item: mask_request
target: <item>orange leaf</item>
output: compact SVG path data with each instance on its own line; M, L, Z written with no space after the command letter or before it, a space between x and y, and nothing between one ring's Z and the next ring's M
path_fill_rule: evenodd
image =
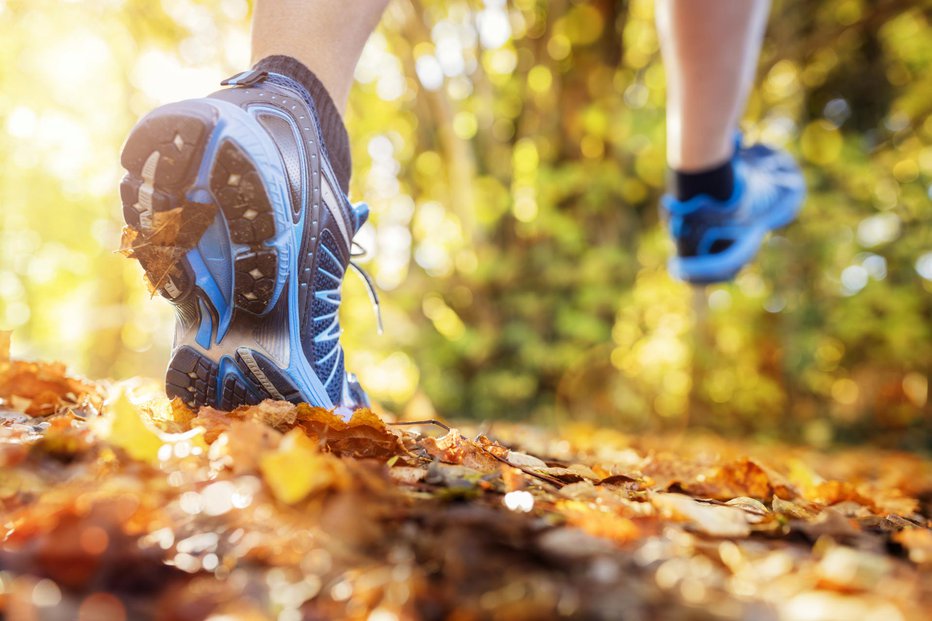
M296 424L302 428L308 436L318 439L334 454L358 458L371 458L383 460L406 453L398 435L389 430L381 419L370 410L365 408L356 410L349 421L345 421L339 416L327 409L301 404L296 407Z
M712 473L698 476L695 481L680 481L679 486L691 495L711 498L719 500L728 500L739 497L747 497L768 501L772 498L775 492L784 498L798 498L799 492L776 472L751 459L743 458L728 462L716 469Z
M594 536L609 539L618 543L626 543L637 539L641 531L635 522L625 517L615 514L605 507L592 503L588 503L575 500L560 500L557 504L557 509L566 519L568 523Z
M488 472L498 469L500 462L483 450L481 446L467 439L457 429L452 429L439 439L428 437L423 439L420 444L431 456L445 463L458 464L483 472Z

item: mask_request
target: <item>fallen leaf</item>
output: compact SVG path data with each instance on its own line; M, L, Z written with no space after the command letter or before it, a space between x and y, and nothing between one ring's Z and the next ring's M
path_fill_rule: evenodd
M319 451L315 442L308 438L304 431L296 428L288 432L282 439L276 451L265 454L259 459L260 470L267 485L278 500L288 504L296 504L310 495L330 489L343 489L349 487L349 476L344 465L337 457Z
M200 427L204 429L204 439L208 444L212 444L230 425L235 420L241 420L242 418L239 412L224 412L208 406L205 406L200 408L196 416L191 422L192 427Z
M505 451L504 459L511 465L514 466L534 468L534 469L541 468L547 469L547 463L534 456L510 450Z
M60 363L11 361L0 368L0 397L20 411L34 417L45 416L70 407L78 409L91 405L96 406L99 399L97 387L90 383L68 375L66 367Z
M812 519L792 521L790 525L792 530L804 533L812 542L823 536L828 536L837 539L847 539L857 537L861 531L856 521L846 517L842 513L828 506Z
M298 413L297 406L289 402L267 399L257 405L245 406L237 409L237 414L243 418L252 418L280 431L286 431L294 426Z
M126 387L117 386L111 395L103 417L95 420L95 428L99 436L113 446L119 447L134 459L151 463L157 463L159 450L164 442L156 430L143 419L142 411L131 402Z
M679 481L680 487L692 495L720 500L727 500L738 497L748 497L769 502L775 492L786 498L798 497L798 491L780 475L752 459L743 458L728 462L708 474L701 475L694 481Z
M356 409L349 421L344 421L341 417L326 409L301 404L297 406L296 423L311 437L317 439L336 455L358 458L371 458L386 461L393 456L407 454L398 435L386 427L385 423L369 409Z
M745 511L748 522L754 524L760 523L771 517L771 511L762 503L755 499L747 497L739 497L725 502L726 506L730 506L738 508Z
M170 401L170 410L173 421L183 429L187 430L191 428L193 419L197 416L180 398L176 397Z
M557 511L565 517L567 523L578 528L591 535L611 540L617 543L625 543L636 540L640 535L640 530L634 521L626 517L615 514L607 508L594 503L590 503L573 500L559 500L556 506Z
M420 445L430 456L450 464L460 464L472 469L483 472L489 472L498 469L500 462L478 445L464 437L457 429L452 429L439 439L425 436Z
M507 459L509 454L513 451L507 447L481 434L476 438L475 443L489 453L496 457ZM530 460L535 460L538 458L528 455L520 454L517 459L522 459L522 456Z
M259 471L263 456L277 449L281 441L282 433L258 421L250 419L243 420L231 419L209 448L209 457L214 467L224 467L236 474L250 473Z
M782 499L775 495L772 501L772 512L795 519L806 520L812 519L819 513L819 509L806 501L790 501Z
M154 211L152 215L152 229L147 235L147 241L154 244L163 245L174 245L179 236L183 221L183 207L177 207L172 209L163 211Z
M388 470L389 475L393 480L406 485L413 485L419 482L425 478L427 474L427 470L423 468L403 466L396 466Z
M665 515L688 522L696 530L705 534L716 537L744 538L751 534L751 529L744 511L740 509L722 505L703 504L686 495L671 493L658 493L651 496L651 501L654 506Z

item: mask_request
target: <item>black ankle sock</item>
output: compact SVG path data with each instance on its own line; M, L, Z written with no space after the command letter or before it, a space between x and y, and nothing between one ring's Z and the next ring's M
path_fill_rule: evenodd
M351 174L351 159L348 136L342 117L328 92L314 73L299 61L292 57L281 55L265 57L253 67L258 70L281 74L293 80L304 87L310 95L318 114L324 143L338 181L344 193L348 192L349 182Z
M713 168L695 172L682 172L674 170L670 170L670 188L678 200L684 201L701 194L705 194L719 200L727 200L733 194L734 180L733 167L730 159L724 163Z

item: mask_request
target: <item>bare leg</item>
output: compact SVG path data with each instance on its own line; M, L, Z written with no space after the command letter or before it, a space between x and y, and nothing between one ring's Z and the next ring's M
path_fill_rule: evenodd
M745 106L748 91L753 82L760 48L770 4L769 0L657 0L656 15L667 79L667 156L670 169L686 172L705 170L722 164L731 157L733 149L733 135Z
M254 14L252 34L252 56L253 62L272 55L283 55L293 57L308 67L323 84L341 113L345 110L356 64L368 38L380 19L388 0L355 0L349 3L338 0L257 0Z

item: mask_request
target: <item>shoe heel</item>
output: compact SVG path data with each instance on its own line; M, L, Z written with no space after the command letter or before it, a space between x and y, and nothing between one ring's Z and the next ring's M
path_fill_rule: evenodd
M195 408L205 405L216 404L218 365L190 347L184 346L175 351L170 361L166 375L166 393L169 398L179 398L190 407Z
M169 363L166 375L166 393L169 398L179 398L189 407L196 409L202 406L218 407L223 410L230 411L242 405L251 405L259 403L261 399L256 387L251 385L237 366L218 364L192 347L182 346L175 351Z

